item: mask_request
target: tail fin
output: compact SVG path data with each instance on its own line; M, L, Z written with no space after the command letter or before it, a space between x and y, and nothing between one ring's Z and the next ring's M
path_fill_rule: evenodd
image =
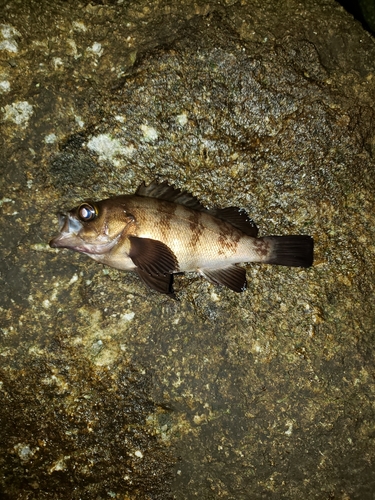
M305 235L292 235L288 236L272 236L261 238L265 241L270 244L271 250L270 258L264 261L265 263L296 267L310 267L313 263L313 255L314 241L312 237Z

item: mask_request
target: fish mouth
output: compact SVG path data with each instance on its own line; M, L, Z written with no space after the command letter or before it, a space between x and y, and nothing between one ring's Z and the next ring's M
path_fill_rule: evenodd
M59 213L58 215L59 233L50 240L49 244L51 248L65 248L82 253L97 255L107 253L116 244L122 234L120 233L117 237L110 241L107 239L101 243L90 243L84 240L79 234L83 227L82 223L70 214ZM98 240L100 240L100 236L98 236Z

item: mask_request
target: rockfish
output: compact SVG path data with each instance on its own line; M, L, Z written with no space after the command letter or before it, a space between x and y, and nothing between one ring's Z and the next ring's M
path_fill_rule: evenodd
M245 269L236 264L251 262L288 266L309 267L313 262L313 238L307 235L272 236L258 237L258 229L245 210L235 207L219 209L206 209L194 196L166 184L153 182L147 187L144 182L133 195L122 195L96 202L85 201L65 214L59 214L59 234L49 242L52 248L66 248L82 253L103 264L122 270L135 271L150 288L165 294L173 295L173 274L182 272L197 271L212 283L226 286L236 292L244 291L247 285Z

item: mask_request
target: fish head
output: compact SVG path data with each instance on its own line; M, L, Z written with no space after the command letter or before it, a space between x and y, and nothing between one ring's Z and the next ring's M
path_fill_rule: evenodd
M66 213L58 213L59 232L49 243L52 248L67 248L81 253L85 253L91 255L100 255L109 252L116 244L134 221L134 217L126 211L124 203L118 199L110 199L97 202L86 201Z

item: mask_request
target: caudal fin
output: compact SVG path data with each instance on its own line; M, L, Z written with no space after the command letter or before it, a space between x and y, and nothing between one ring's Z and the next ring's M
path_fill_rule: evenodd
M296 267L310 267L313 263L313 255L314 241L312 237L305 235L291 235L287 236L270 236L261 238L266 242L269 243L271 248L270 257L263 262L271 264Z

